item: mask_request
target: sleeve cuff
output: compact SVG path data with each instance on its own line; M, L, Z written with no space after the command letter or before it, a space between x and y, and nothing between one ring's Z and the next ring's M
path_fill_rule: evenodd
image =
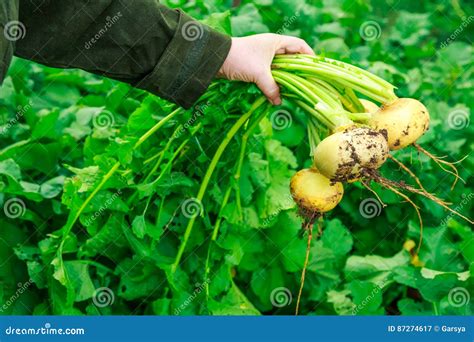
M231 38L213 30L183 13L179 10L179 19L177 28L171 41L165 51L152 71L137 83L136 87L149 91L173 102L185 108L190 108L205 91L221 67L231 47Z

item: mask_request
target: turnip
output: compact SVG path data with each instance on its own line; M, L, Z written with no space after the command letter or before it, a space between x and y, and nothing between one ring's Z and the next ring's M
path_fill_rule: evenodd
M366 113L374 113L378 111L379 110L379 106L378 106L373 102L369 100L363 99L359 99L359 100L363 107Z
M379 132L366 127L359 127L357 128L350 128L333 134L321 141L315 149L313 158L315 167L325 176L333 181L348 181L360 177L365 169L377 169L384 163L388 155L389 149L384 131Z
M358 182L379 197L369 184L373 181L401 197L415 209L419 220L420 236L416 259L422 242L423 232L423 223L419 207L403 191L423 196L471 223L473 221L449 207L447 203L427 191L413 171L390 154L390 150L398 150L411 145L432 159L443 169L459 178L455 165L435 156L421 147L416 142L428 129L430 120L428 111L422 103L414 99L397 97L394 92L395 86L375 75L349 64L319 56L299 55L285 55L275 57L272 66L272 73L275 79L283 88L282 96L289 99L308 114L307 124L310 149L314 169L308 169L298 172L291 181L292 194L304 216L303 229L308 232L308 243L296 308L297 313L304 283L305 271L308 264L313 225L325 212L334 208L342 197L342 182ZM414 179L418 187L384 178L377 170L383 165L388 157ZM359 99L360 94L371 100ZM380 107L370 100L382 103ZM337 186L341 189L339 196Z
M324 213L333 209L341 201L344 191L342 183L337 182L333 182L319 172L314 168L304 169L299 171L291 178L290 185L290 189L292 196L299 208L300 214L304 217L303 229L308 232L308 236L305 260L301 276L300 288L297 299L296 308L296 315L298 314L300 301L304 285L306 269L308 264L311 244L313 233L313 225ZM321 234L321 227L318 223L318 230Z
M330 180L312 167L311 169L303 169L299 171L291 178L290 185L290 190L293 198L299 207L305 215L316 216L331 210L339 203L343 196L343 185L337 182L335 183Z
M387 133L388 144L391 150L397 150L403 148L416 142L424 133L428 129L430 120L428 111L422 103L414 99L408 98L400 98L390 103L385 104L377 111L373 115L369 123L370 126L378 130L386 129Z

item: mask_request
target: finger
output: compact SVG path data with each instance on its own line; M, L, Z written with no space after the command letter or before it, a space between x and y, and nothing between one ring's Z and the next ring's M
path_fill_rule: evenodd
M273 78L270 71L269 71L261 75L257 80L256 84L267 98L273 105L281 105L280 90L277 84Z
M288 36L282 36L276 53L279 54L294 54L298 53L314 55L314 52L308 44L302 39L294 37Z

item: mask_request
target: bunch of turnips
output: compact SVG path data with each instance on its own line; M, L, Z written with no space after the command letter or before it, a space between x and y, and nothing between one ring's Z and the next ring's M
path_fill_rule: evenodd
M447 203L425 190L417 176L407 167L390 154L391 151L412 147L430 157L444 170L454 175L455 179L454 184L459 178L458 172L454 164L437 157L418 145L417 140L429 129L430 117L428 110L420 101L410 98L398 98L394 93L395 86L375 75L367 71L343 62L319 56L301 55L282 55L275 57L272 65L274 78L282 87L284 96L306 112L308 122L307 126L312 162L311 168L298 171L291 179L290 190L304 220L303 228L308 231L308 248L301 282L303 287L305 269L308 262L310 241L312 237L312 226L327 212L336 207L343 197L343 183L359 182L379 198L369 184L374 181L397 194L413 205L418 215L420 228L420 237L416 254L421 246L423 224L418 207L403 191L416 193L437 203L453 213L473 224L472 220L450 208ZM415 180L417 187L382 177L378 169L390 158Z

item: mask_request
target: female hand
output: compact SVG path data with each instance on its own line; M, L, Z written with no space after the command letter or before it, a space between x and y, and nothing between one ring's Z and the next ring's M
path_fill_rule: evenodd
M231 80L237 80L247 82L252 82L256 84L272 104L277 105L281 104L280 91L278 85L274 80L271 73L271 64L273 59L276 54L290 54L301 53L314 55L313 51L310 47L304 40L294 37L267 33L269 34L260 34L239 38L232 38L232 45L228 55L219 72L218 76Z

